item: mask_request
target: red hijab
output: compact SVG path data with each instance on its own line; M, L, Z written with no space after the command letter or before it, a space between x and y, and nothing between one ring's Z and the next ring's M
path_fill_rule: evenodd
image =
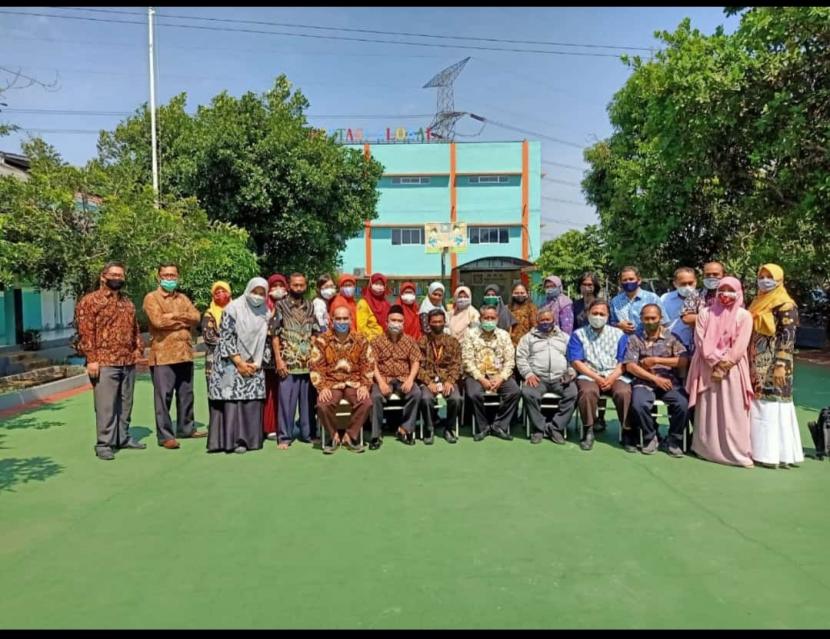
M276 302L270 295L270 290L274 287L276 283L281 283L287 291L288 285L286 278L280 274L274 274L267 279L269 289L266 295L266 302L268 310L272 312L275 307Z
M419 308L417 304L417 300L411 304L405 303L401 297L405 291L411 291L414 295L416 292L416 288L413 282L404 282L400 289L401 296L398 298L397 302L402 308L404 312L404 333L417 341L422 336L421 325L419 317Z
M372 311L379 325L385 330L387 326L387 318L391 304L386 300L387 290L387 278L380 273L374 273L370 278L369 287L369 291L363 296ZM372 285L377 282L381 282L384 286L384 291L379 295L373 291Z
M346 298L339 292L331 301L330 308L330 314L332 315L337 306L345 306L349 309L351 317L352 330L357 331L356 312L357 303L354 297L350 298ZM356 288L356 281L353 275L344 274L339 278L338 285L340 291L346 283L351 283L352 286Z

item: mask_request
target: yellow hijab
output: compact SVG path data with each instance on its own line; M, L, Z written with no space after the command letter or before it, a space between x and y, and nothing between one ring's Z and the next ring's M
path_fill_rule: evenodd
M213 316L216 322L217 328L220 325L223 311L223 307L218 306L212 298L207 312ZM216 281L211 288L211 297L219 287L226 290L230 297L231 293L231 289L229 283L222 281Z
M784 304L788 303L795 305L794 301L787 292L783 284L784 273L782 268L775 264L769 263L764 265L759 269L758 274L763 270L767 270L780 285L768 292L759 291L748 309L753 317L755 331L760 334L770 336L774 335L776 331L775 320L772 310Z

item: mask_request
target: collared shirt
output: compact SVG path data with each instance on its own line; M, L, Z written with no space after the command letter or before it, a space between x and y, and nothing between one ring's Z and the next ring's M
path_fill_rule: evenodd
M521 339L537 325L537 306L528 300L522 304L511 304L509 308L510 312L518 322L510 328L511 338L515 348Z
M384 333L372 340L372 345L378 371L383 376L390 379L396 379L402 381L409 377L413 365L421 360L421 351L414 339L402 333L397 341L390 340L388 334Z
M436 382L436 377L440 383L454 384L461 378L461 345L458 340L450 335L444 333L437 336L433 334L422 336L418 342L421 355L421 361L418 378L421 383L427 386Z
M149 361L150 366L173 364L192 361L192 328L200 321L200 315L187 296L177 291L168 294L160 288L145 295L143 307L149 321L149 330L151 338ZM183 322L162 317L170 313L186 316L188 326L184 328L172 328Z
M556 326L552 331L546 334L536 329L529 332L520 340L516 353L516 364L520 374L525 378L532 374L547 382L557 381L567 374L572 378L566 357L568 335Z
M506 381L512 375L515 364L515 350L509 334L506 330L496 328L487 338L481 327L469 329L462 345L462 358L464 372L475 379L480 379L486 376L491 377L499 376Z
M640 315L642 308L649 304L656 304L661 307L662 314L662 324L668 324L669 322L659 296L651 291L647 291L639 288L637 292L632 299L623 291L612 298L610 302L611 310L611 314L609 324L616 327L621 321L629 321L633 323L636 330L640 330L642 326Z
M687 352L680 340L670 332L667 327L661 327L658 335L654 338L647 338L644 333L639 331L629 337L624 363L640 363L644 358L649 357L669 358L679 356L684 356ZM652 367L651 372L657 376L670 379L674 386L680 386L681 383L677 373L677 369L661 365ZM651 388L655 388L654 384L650 381L635 376L633 384L647 386Z
M338 339L334 330L313 337L310 363L310 380L318 391L330 389L358 388L362 386L368 389L371 385L374 371L374 357L372 348L364 336L353 331L342 341Z
M136 316L135 307L131 300L119 292L113 291L107 288L101 288L82 297L75 308L75 324L77 328L79 340L77 349L91 363L97 363L101 366L127 366L134 365L138 357L142 355L144 346Z
M308 373L308 364L311 353L311 339L319 330L312 303L304 299L297 300L288 298L276 302L274 314L269 323L269 335L278 337L280 341L280 354L290 374L301 374Z
M683 310L689 296L685 298L679 295L678 291L674 290L661 296L661 302L669 322L668 327L671 332L679 338L688 351L691 347L694 339L694 327L686 324L682 320Z
M581 361L599 375L606 377L612 373L620 363L624 361L629 337L620 329L606 325L599 333L589 325L576 330L570 338L567 351L567 359L571 364L575 361Z

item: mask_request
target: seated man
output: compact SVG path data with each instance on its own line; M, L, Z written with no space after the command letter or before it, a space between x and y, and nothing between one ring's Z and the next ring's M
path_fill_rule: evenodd
M404 321L404 312L400 305L394 304L389 309L386 331L372 340L372 345L375 361L375 383L371 392L373 406L371 450L377 450L382 444L382 426L384 418L384 406L390 395L394 393L404 398L403 421L397 432L397 438L405 444L414 445L414 428L421 396L420 388L414 383L419 370L421 353L415 340L403 333Z
M683 457L681 445L689 414L688 397L679 379L678 369L684 365L686 350L680 341L665 327L661 326L662 315L660 307L655 304L646 304L641 311L642 330L629 337L625 358L626 370L637 378L633 382L631 413L634 422L643 432L643 454L653 454L658 448L657 426L651 412L655 399L661 399L668 407L670 422L668 441L668 453L674 457ZM628 445L625 449L629 452L636 452L632 445Z
M623 443L633 444L631 440L632 432L627 426L627 417L631 400L630 378L623 376L623 364L628 338L620 329L607 325L610 313L609 303L603 299L595 299L586 310L588 325L577 329L568 342L567 359L578 374L576 382L579 391L578 404L584 428L581 446L582 450L591 450L594 439L594 429L600 395L612 397L623 432Z
M506 330L497 328L498 312L496 306L486 305L481 308L479 327L469 328L462 346L463 369L466 375L466 394L472 403L479 429L474 438L475 442L483 440L491 431L503 440L511 440L512 436L509 431L511 421L515 414L520 397L520 391L517 383L512 377L514 366L514 349L510 335ZM501 403L493 425L489 423L485 406L485 392L493 392L499 394Z
M553 309L540 310L537 317L537 325L520 339L516 352L516 360L518 369L525 381L521 391L532 425L531 444L540 444L546 433L554 443L565 444L564 432L576 406L577 389L573 381L575 375L568 365L566 354L569 336L555 324ZM549 392L555 393L561 397L556 413L547 422L541 410L541 400L543 395Z
M447 413L444 429L445 439L452 444L457 442L454 429L462 401L457 384L461 376L461 346L457 339L450 335L444 333L446 317L445 310L434 307L427 315L429 333L421 337L418 343L421 353L421 363L418 375L421 386L421 411L425 426L424 443L430 445L434 440L435 397L441 395L447 402Z
M366 449L359 443L361 430L372 407L369 392L374 370L372 351L367 339L352 329L351 312L345 301L335 301L332 306L333 330L312 338L312 349L309 363L310 380L318 392L317 408L319 417L332 441L322 450L326 454L333 454L341 443L337 430L336 414L339 402L344 398L351 406L351 414L348 427L342 443L351 451L361 453Z

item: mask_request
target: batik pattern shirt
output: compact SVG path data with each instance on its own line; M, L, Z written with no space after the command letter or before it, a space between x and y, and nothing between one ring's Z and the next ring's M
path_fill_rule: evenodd
M224 313L220 324L219 339L214 355L213 365L208 381L208 396L210 400L239 401L263 400L265 396L265 375L263 369L257 370L255 374L249 377L243 377L230 358L240 353L235 319L229 313Z
M750 373L756 399L771 401L792 401L792 395L794 364L793 355L795 347L796 331L799 321L798 308L788 302L772 310L775 319L776 331L774 335L768 336L753 331L749 348ZM777 363L783 363L785 368L785 381L783 387L776 387L773 382L773 371Z
M470 328L462 345L462 357L464 372L475 379L499 376L506 381L512 375L515 365L515 350L509 333L505 330L496 328L487 338L481 328Z
M277 302L274 315L269 322L269 335L278 337L280 341L280 354L290 374L304 374L309 372L308 365L311 354L311 340L313 335L320 331L314 314L312 302L305 300L283 299Z
M528 300L522 304L510 304L510 311L517 322L511 328L511 338L515 348L523 336L530 332L530 330L536 326L537 322L537 306Z
M638 363L647 357L669 358L686 355L687 351L679 339L675 336L665 327L661 327L656 337L652 338L646 337L644 333L640 332L630 335L629 338L624 363ZM652 367L651 372L657 376L670 379L675 387L682 386L676 369L661 365ZM653 382L634 376L633 386L646 386L652 389L656 388Z
M395 343L384 333L372 340L372 346L377 368L380 374L387 379L403 381L409 377L412 365L420 361L421 353L416 341L403 333Z
M606 325L599 333L589 325L578 329L571 336L568 344L567 357L570 364L576 361L581 361L597 374L603 377L607 377L624 361L628 340L628 336L620 329ZM579 378L588 380L592 378L580 373Z
M78 333L77 350L91 363L97 363L101 366L127 366L134 365L137 359L143 355L144 346L136 316L135 307L131 300L119 292L113 291L107 288L101 288L84 296L78 303L75 310L75 324Z
M211 313L206 312L203 317L201 327L203 339L206 348L205 355L205 372L206 378L210 376L215 355L215 350L219 340L219 328L214 317Z
M436 382L436 378L440 383L456 384L460 378L462 370L461 355L461 345L457 339L448 334L431 335L420 337L418 344L421 355L421 362L417 380L427 386Z
M368 389L372 383L374 371L374 357L372 348L364 335L353 331L342 341L337 339L335 331L330 331L324 334L313 337L310 363L310 380L318 391L330 389L358 388L362 386Z
M149 321L149 330L151 338L149 361L150 366L175 364L193 361L192 344L192 329L200 320L200 315L187 296L179 292L167 293L160 288L145 295L143 307ZM181 327L182 322L166 318L163 315L172 314L187 316L188 327Z

